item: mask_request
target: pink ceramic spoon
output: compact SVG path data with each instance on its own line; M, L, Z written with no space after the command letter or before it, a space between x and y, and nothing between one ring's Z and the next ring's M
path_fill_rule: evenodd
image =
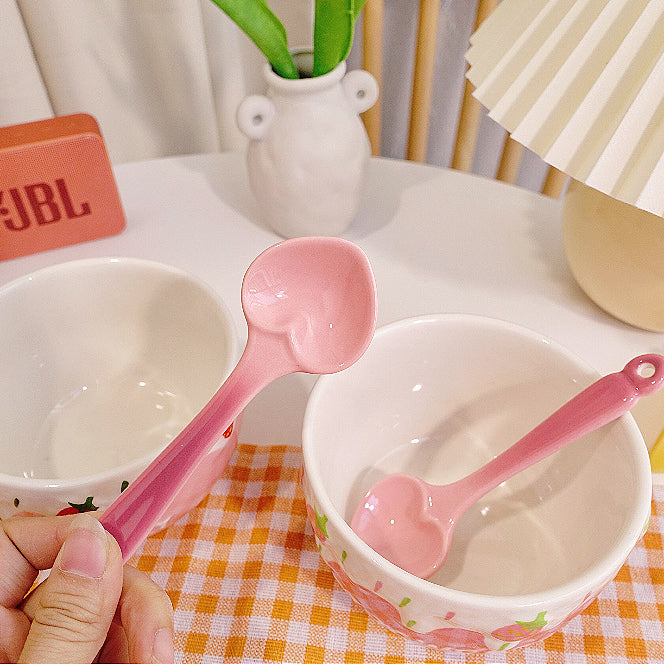
M376 316L376 294L374 278L368 259L357 246L345 240L331 237L307 237L284 241L269 248L254 260L243 278L241 300L248 327L248 338L246 347L236 367L205 407L150 465L111 505L101 517L101 523L118 540L125 562L150 532L167 506L209 449L257 393L276 378L298 371L316 374L335 373L351 365L364 353L374 333Z
M450 484L435 486L407 474L392 474L376 482L367 493L352 518L351 528L378 553L403 569L422 578L428 578L444 563L451 544L454 528L465 511L485 494L516 474L587 434L612 421L632 408L638 399L661 389L664 379L664 356L648 353L631 360L622 371L605 376L573 398L514 445L468 476Z

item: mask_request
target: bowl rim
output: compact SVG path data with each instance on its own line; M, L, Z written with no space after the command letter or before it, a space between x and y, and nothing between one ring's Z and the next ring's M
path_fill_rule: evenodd
M38 279L44 279L63 271L94 266L114 266L127 265L165 274L183 279L209 297L217 306L228 327L230 351L228 361L216 388L220 386L231 371L239 356L239 340L235 323L229 307L221 297L205 280L179 267L151 259L125 256L101 256L70 260L53 264L22 275L0 286L0 299L8 292ZM140 457L119 466L96 473L75 478L30 478L7 474L0 471L0 489L4 488L19 491L47 492L53 489L62 490L91 488L119 478L134 478L170 443L167 443Z
M356 546L361 556L382 571L385 580L410 587L414 590L437 601L443 600L467 607L480 607L487 610L510 610L539 605L544 606L563 601L568 597L576 597L612 580L646 529L651 512L652 480L647 449L641 433L632 415L628 412L617 419L626 429L641 481L635 498L636 512L613 547L599 560L567 582L542 591L515 595L496 595L476 593L446 587L418 577L402 569L376 552L357 535L332 503L327 493L322 490L323 480L315 460L311 435L314 418L328 384L339 379L337 374L319 376L310 394L303 419L302 436L303 469L319 503L333 528L344 539ZM531 340L543 341L551 348L573 362L588 378L589 382L600 378L601 374L584 360L561 344L525 326L501 319L477 314L455 313L435 313L407 317L380 326L373 337L379 339L419 324L441 324L455 322L469 322L510 331Z

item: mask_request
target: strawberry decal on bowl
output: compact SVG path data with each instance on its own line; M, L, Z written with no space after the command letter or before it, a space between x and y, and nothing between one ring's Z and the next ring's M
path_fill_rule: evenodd
M517 621L513 624L498 629L492 632L492 636L500 640L507 642L517 642L540 632L548 624L545 619L546 611L541 611L533 621Z
M481 633L471 630L456 627L454 628L442 628L430 631L421 635L411 631L410 637L420 641L426 645L435 647L442 650L452 649L461 652L489 652L484 637Z
M326 561L338 583L371 615L378 619L388 628L409 638L440 649L453 649L461 651L480 652L488 651L484 637L481 633L457 627L449 628L442 628L423 633L413 630L414 621L410 621L404 625L403 620L398 608L382 597L358 584L350 578L338 563L331 561ZM404 598L399 605L400 609L410 603L410 598Z
M328 538L327 525L328 517L324 514L319 514L316 508L308 504L306 505L308 519L316 537L321 542L325 542Z
M98 506L94 505L92 496L89 496L84 503L78 504L70 502L67 504L70 506L61 510L56 514L59 516L99 510Z

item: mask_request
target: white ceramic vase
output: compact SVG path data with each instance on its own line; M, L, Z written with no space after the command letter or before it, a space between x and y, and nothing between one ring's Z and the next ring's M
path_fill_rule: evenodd
M372 75L362 69L346 73L346 65L344 61L331 72L315 78L283 79L267 65L263 73L268 86L267 95L252 95L242 101L237 112L237 122L240 129L250 140L247 155L248 174L251 186L265 220L276 232L286 238L315 235L340 235L347 229L356 215L361 199L370 152L369 140L359 114L370 108L378 99L378 86ZM310 72L311 53L295 52L293 59L302 73Z
M656 331L664 331L664 219L613 198L573 179L565 196L563 211L563 236L567 258L571 269L579 285L596 304L615 317L636 327Z

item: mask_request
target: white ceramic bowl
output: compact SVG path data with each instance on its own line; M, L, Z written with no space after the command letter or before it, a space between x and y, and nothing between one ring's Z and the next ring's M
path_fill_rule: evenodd
M205 284L173 267L131 258L105 258L68 262L44 269L0 287L0 509L0 519L19 513L53 514L107 507L187 423L209 399L234 366L239 348L230 312ZM164 527L197 504L205 496L226 465L237 441L237 426L217 443L166 512L158 527Z
M535 333L504 322L468 315L435 315L401 321L380 329L362 360L342 373L319 378L308 402L303 428L304 488L310 520L323 557L342 586L372 615L406 637L441 648L468 651L503 650L545 638L586 607L616 574L647 525L650 512L651 477L646 446L631 415L627 415L521 473L485 496L458 521L447 563L428 581L414 577L382 558L355 535L348 524L360 500L373 483L390 472L406 471L432 483L447 483L468 474L514 442L571 397L600 376L565 349ZM616 358L616 372L632 358Z

